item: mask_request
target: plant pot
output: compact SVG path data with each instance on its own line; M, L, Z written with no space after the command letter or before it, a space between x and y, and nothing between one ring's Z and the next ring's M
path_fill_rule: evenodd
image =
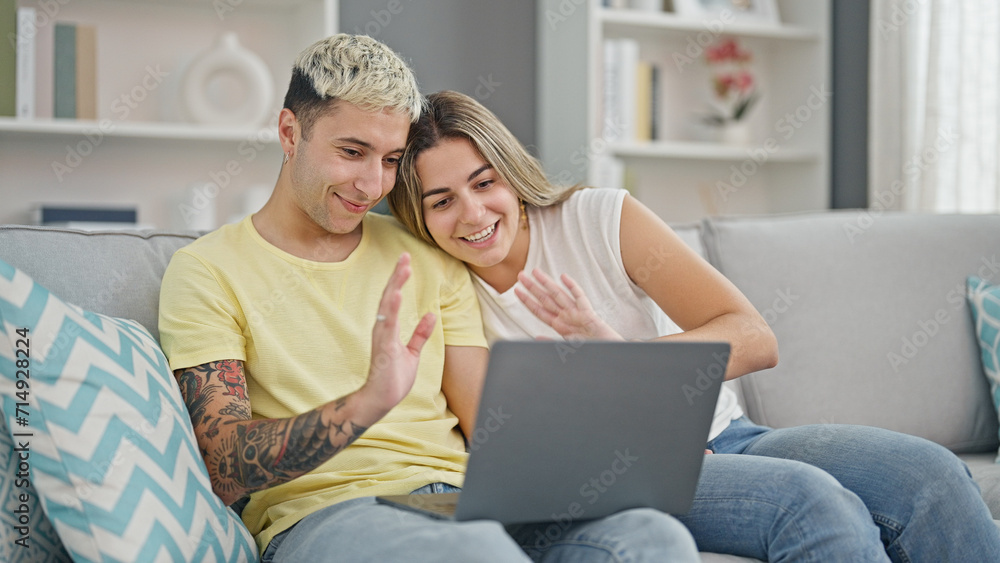
M722 128L721 139L722 143L729 145L737 145L741 146L750 145L752 138L751 130L748 123L741 121L732 121L726 123Z

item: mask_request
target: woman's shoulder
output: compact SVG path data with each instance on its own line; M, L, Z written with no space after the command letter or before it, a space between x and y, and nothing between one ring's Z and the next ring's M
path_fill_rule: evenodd
M573 206L584 207L588 206L616 204L624 199L628 192L623 189L592 187L584 187L574 191L563 203Z
M599 218L620 215L620 210L625 197L628 191L621 189L590 187L584 187L576 190L563 201L544 209L552 214L560 216L565 220L577 221L584 218L594 217Z

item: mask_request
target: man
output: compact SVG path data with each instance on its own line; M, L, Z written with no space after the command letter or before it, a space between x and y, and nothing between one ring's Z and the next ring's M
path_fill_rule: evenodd
M228 504L250 495L241 515L262 549L262 561L320 561L335 553L341 560L528 560L524 549L496 522L447 523L374 503L374 495L456 489L461 485L466 461L463 433L471 435L487 357L477 301L462 264L408 236L393 219L366 213L392 189L410 123L418 118L422 101L410 70L390 49L366 36L337 35L312 45L298 56L278 126L284 161L271 198L258 213L213 232L174 254L161 288L160 327L162 343L182 390L216 493ZM693 541L676 519L650 510L633 510L598 521L575 524L559 541L539 543L530 526L520 528L517 538L532 554L603 559L610 555L697 560ZM593 545L578 546L584 534Z

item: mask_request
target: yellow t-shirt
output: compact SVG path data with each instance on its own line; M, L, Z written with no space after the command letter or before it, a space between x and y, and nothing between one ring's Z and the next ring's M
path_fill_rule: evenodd
M357 390L366 381L371 355L371 334L381 294L402 252L411 253L412 275L403 287L399 334L405 343L425 312L437 315L434 331L422 350L416 382L410 394L355 442L315 470L286 483L253 494L242 515L262 550L272 537L318 509L352 498L385 494L404 494L434 481L462 485L467 456L455 415L448 409L441 388L445 346L486 346L479 307L468 273L461 263L407 234L394 219L369 213L363 220L360 245L342 263L315 262L295 257L264 241L248 218L208 234L176 252L164 275L160 294L159 325L162 346L173 370L225 359L243 360L246 372L248 392L254 418L284 418L297 415Z

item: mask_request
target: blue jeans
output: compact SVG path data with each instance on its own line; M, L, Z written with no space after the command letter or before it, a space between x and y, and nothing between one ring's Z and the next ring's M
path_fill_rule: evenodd
M512 526L506 529L495 521L450 522L376 503L370 496L339 503L311 514L272 540L262 555L262 563L345 561L401 562L456 561L466 562L543 561L548 563L595 562L695 562L699 560L695 544L688 531L673 517L651 509L627 510L602 519L567 523L548 523ZM458 491L456 487L439 482L416 490L414 494Z
M741 555L769 561L872 561L931 562L1000 561L1000 534L965 464L947 449L923 439L878 428L846 425L813 425L783 429L769 429L743 418L735 421L707 446L715 453L706 457L692 510L679 519L690 529L701 551Z

